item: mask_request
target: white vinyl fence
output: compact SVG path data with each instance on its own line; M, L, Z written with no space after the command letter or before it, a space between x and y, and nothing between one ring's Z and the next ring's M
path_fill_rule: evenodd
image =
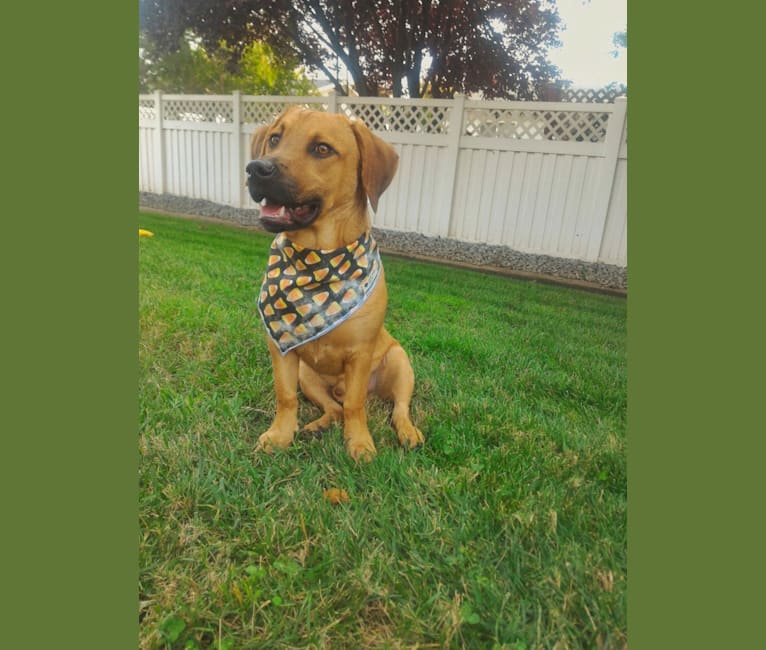
M373 222L379 228L481 243L505 245L516 251L627 267L627 173L626 98L619 98L613 103L474 101L458 95L454 100L423 100L345 97L260 97L235 94L220 96L142 94L139 98L139 191L208 200L238 208L257 208L246 191L244 169L249 157L249 141L255 128L271 120L291 103L361 118L374 132L394 146L400 156L399 169L391 186L383 195Z

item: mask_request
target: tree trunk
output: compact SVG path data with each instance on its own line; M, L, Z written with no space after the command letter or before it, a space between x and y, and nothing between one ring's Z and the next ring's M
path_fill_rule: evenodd
M420 79L422 67L422 51L418 50L414 54L414 59L412 67L407 74L408 90L410 98L420 98L422 95Z
M402 83L401 76L395 70L393 75L392 94L393 97L402 97Z

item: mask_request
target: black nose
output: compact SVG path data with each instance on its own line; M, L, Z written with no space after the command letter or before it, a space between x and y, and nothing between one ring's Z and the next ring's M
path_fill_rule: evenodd
M257 159L250 162L246 167L246 171L249 176L255 176L263 178L274 176L277 170L276 166L271 162L264 159Z

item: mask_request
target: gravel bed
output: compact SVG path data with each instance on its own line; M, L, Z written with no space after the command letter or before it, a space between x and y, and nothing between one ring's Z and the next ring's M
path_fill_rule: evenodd
M381 248L398 253L429 257L441 260L543 275L561 279L581 281L612 289L627 290L627 268L613 265L518 252L507 246L467 242L409 232L401 232L374 228L374 234ZM207 201L166 194L156 194L139 192L139 206L174 213L219 219L243 226L260 228L257 210L235 208Z
M252 209L241 209L200 199L195 199L167 194L159 194L139 192L139 206L177 214L213 218L235 223L239 225L260 228L257 211Z

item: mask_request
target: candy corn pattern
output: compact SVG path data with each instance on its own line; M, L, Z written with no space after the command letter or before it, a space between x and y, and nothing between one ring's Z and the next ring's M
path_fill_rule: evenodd
M364 303L374 288L382 267L377 245L370 232L366 232L360 238L344 247L330 251L307 249L292 242L282 233L275 238L270 248L267 268L258 298L258 308L267 331L283 354L330 331L342 323Z

